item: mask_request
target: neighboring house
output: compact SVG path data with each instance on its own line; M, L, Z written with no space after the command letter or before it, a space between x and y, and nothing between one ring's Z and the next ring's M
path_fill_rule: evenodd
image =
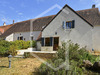
M4 26L0 26L0 35L4 33L6 31L12 26L13 26L13 24L9 25L6 25L5 21L3 25Z
M31 40L37 40L38 37L43 27L48 24L48 23L54 16L55 15L49 16L48 16L40 18L35 19L31 19L34 20L32 24L33 29L32 27L33 32L34 33L30 34L31 24L30 26L31 20L24 21L22 22L14 23L12 27L10 28L5 32L4 31L4 35L3 33L0 37L3 38L8 41L22 40L26 41Z
M50 51L57 50L58 46L61 46L61 44L64 40L66 43L69 39L70 40L74 43L78 43L81 47L87 46L85 47L89 50L92 50L93 47L95 50L99 50L100 48L99 46L100 42L99 36L100 37L99 33L100 35L100 14L98 8L95 8L94 4L93 7L90 9L78 11L74 11L72 8L67 5L65 5L57 14L57 15L48 16L35 19L32 20L34 20L32 24L33 29L32 32L34 33L30 34L31 25L30 27L31 20L29 20L21 22L16 23L10 28L0 36L2 38L6 38L4 39L8 41L23 40L27 41L30 40L37 40L37 50L46 51ZM63 10L65 10L70 13L66 14Z

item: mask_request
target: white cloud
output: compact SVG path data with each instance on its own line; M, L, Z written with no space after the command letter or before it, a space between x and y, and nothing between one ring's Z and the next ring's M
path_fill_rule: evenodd
M14 21L13 20L9 18L4 17L0 20L3 22L6 22L6 24L10 24Z
M17 14L19 11L16 11Z
M19 20L19 19L15 22L21 22L23 20Z
M23 13L18 13L18 15L23 15Z
M19 15L23 15L23 13L18 11L14 11Z

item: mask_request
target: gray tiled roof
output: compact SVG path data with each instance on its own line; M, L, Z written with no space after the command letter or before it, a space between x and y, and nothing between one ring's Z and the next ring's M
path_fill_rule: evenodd
M96 25L100 25L100 14L98 8L94 8L85 10L78 11L76 12L80 15L94 26Z

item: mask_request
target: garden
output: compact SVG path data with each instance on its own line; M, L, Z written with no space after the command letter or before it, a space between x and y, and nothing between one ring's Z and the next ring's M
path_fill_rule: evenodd
M8 60L6 56L10 55L8 54L16 55L16 50L23 49L28 49L26 48L30 47L30 41L21 41L21 40L19 41L9 42L2 40L0 40L0 56L3 56L0 59L0 74L9 75L7 74L14 75L23 75L21 74L28 75L99 75L100 71L100 61L99 56L95 56L88 52L85 47L81 48L80 47L78 44L75 44L70 41L66 42L68 43L63 42L61 47L60 45L58 49L58 50L54 57L50 59L49 57L49 59L45 59L43 58L46 62L50 64L55 68L60 66L63 62L68 63L66 64L57 70L55 70L50 67L45 63L45 64L40 61L37 59L33 57L19 58L12 58L12 67L10 70L8 67ZM36 47L36 43L34 40L32 46L35 47ZM66 70L66 66L67 68L69 65L69 69ZM69 59L69 61L67 60L65 59Z
M94 56L89 53L86 49L87 48L80 48L78 44L74 44L70 41L67 43L62 43L62 46L58 48L58 51L55 58L47 60L47 62L53 66L55 68L60 66L63 62L67 63L66 58L69 59L69 64L67 64L64 66L60 68L57 70L55 70L51 68L46 64L42 63L40 67L36 69L36 75L99 75L100 71L100 67L99 56ZM69 65L69 69L70 70L66 70L66 67L68 67L67 65ZM66 56L66 52L67 52L69 53L70 54Z

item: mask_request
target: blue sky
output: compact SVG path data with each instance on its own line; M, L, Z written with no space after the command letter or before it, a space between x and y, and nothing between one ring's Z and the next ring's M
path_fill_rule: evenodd
M11 24L13 21L14 19L16 23L17 22L18 22L27 20L35 18L37 16L50 8L56 4L57 4L62 7L66 4L67 4L72 8L75 10L80 10L87 9L91 8L93 4L96 4L96 7L100 8L100 0L0 0L0 26L3 25L4 22L6 22L6 24ZM42 16L52 15L56 14L60 9L57 8L53 9L53 10L49 12Z

